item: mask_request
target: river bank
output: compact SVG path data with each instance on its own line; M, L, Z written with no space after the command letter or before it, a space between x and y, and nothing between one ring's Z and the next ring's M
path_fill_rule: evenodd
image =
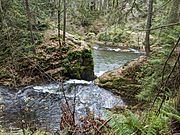
M95 76L93 70L94 65L93 60L91 47L85 42L81 40L77 39L72 35L66 32L66 43L61 47L59 46L57 38L57 29L52 30L48 30L44 32L43 42L35 46L35 53L31 52L26 54L21 54L21 57L15 57L12 59L5 62L1 63L0 76L0 84L12 87L27 86L25 85L36 84L46 82L56 81L64 79L70 79L68 78L77 79L91 80L95 79ZM61 39L63 32L61 30Z

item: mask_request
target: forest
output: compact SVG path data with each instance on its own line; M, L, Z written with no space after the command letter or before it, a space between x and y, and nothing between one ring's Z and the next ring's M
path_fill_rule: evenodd
M47 0L0 0L0 135L180 135L180 7L180 0Z

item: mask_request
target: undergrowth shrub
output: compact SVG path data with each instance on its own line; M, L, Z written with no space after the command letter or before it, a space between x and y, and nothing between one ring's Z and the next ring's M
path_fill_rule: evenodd
M140 82L142 83L141 88L142 88L141 92L137 95L136 96L139 100L148 101L152 101L158 93L160 96L164 94L171 97L175 95L176 91L173 91L177 89L177 84L173 85L171 85L174 81L175 77L177 79L176 74L178 71L178 67L176 67L174 71L170 77L168 82L165 83L167 84L164 84L165 82L172 70L176 60L176 54L173 54L169 61L168 60L164 69L164 65L169 54L171 50L172 46L171 47L168 45L166 45L161 48L162 49L155 50L152 54L152 56L148 59L148 63L143 66L142 69L143 78L139 78ZM163 80L162 78L163 76Z
M136 114L138 113L133 113L133 112L127 109L123 113L115 114L111 113L113 112L107 112L108 117L109 116L113 115L112 119L110 122L111 127L112 125L113 132L114 130L117 134L118 135L132 135L130 134L139 135L155 135L163 133L163 134L167 134L169 131L169 117L166 115L162 113L159 115L158 115L153 111L148 112L144 112L140 115Z

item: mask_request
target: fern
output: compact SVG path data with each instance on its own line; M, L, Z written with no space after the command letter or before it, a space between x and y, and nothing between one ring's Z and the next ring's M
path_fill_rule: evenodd
M141 116L141 117L138 115L129 110L125 110L123 113L119 114L114 114L111 112L107 112L107 114L111 116L112 115L114 116L111 121L110 124L112 126L113 132L114 130L117 134L118 135L129 135L137 133L138 134L151 135L155 135L160 133L168 133L169 129L168 127L169 127L168 123L169 119L167 115L165 115L162 113L159 115L155 115L157 114L153 111L149 112L144 112Z
M173 118L180 122L180 112L179 112L175 109L174 104L175 104L173 100L170 100L165 102L161 111L161 112L171 118Z

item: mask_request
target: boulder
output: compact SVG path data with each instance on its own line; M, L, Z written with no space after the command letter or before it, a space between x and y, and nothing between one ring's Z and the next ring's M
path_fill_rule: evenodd
M129 62L125 64L121 67L105 73L101 76L96 79L95 82L95 83L101 87L105 88L111 91L116 94L120 95L121 97L128 98L134 98L137 93L138 93L141 88L141 82L139 82L138 78L139 74L137 74L141 71L141 67L147 62L147 60L146 56L140 56L140 57Z

